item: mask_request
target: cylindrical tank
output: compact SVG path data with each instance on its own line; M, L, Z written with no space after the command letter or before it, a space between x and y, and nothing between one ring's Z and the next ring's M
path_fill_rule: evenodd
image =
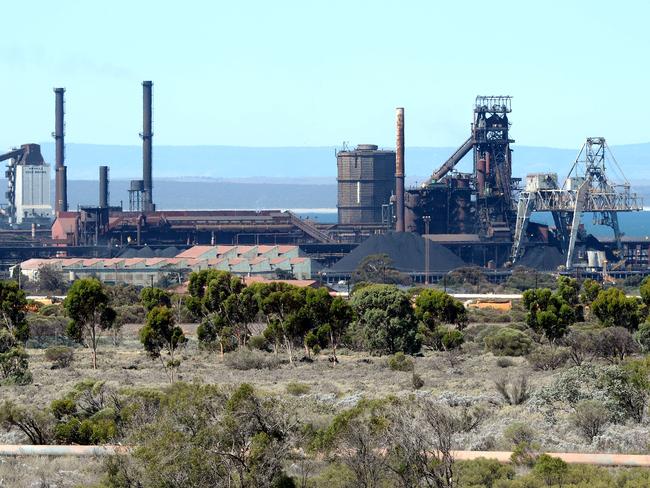
M338 220L340 224L382 224L382 205L389 204L391 196L395 191L395 170L396 156L394 151L378 150L378 146L370 144L360 144L353 150L341 151L337 153L338 209Z
M131 180L130 183L130 191L137 191L141 192L144 191L144 184L143 180Z
M596 251L589 250L587 251L588 267L590 268L594 268L598 267L598 255L597 257Z

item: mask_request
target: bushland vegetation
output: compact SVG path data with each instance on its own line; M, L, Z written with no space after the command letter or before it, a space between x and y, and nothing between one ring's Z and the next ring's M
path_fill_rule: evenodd
M28 305L23 293L12 282L0 285L0 375L2 435L34 444L87 444L120 443L136 446L129 455L112 458L104 465L101 486L126 487L167 486L499 486L648 486L647 472L567 466L544 451L599 451L648 452L648 395L650 391L649 323L647 319L648 282L640 283L641 298L566 277L524 293L524 299L509 312L469 310L441 289L404 289L388 284L365 284L356 288L349 300L331 296L326 289L299 288L283 283L246 285L230 273L208 270L191 276L188 296L179 297L159 288L110 287L91 279L74 282L64 303L45 306ZM514 465L503 466L488 460L461 463L452 457L456 449L512 450ZM464 270L458 279L472 280L472 272Z

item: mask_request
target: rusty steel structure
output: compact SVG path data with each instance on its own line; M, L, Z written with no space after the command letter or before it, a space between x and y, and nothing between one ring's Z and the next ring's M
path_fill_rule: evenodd
M410 189L407 196L407 230L424 233L423 215L431 215L431 234L474 234L483 239L511 241L515 214L513 196L519 180L512 177L511 151L510 144L514 142L509 136L510 123L507 116L511 111L511 96L478 96L475 101L473 122L470 136L432 175L420 188ZM473 152L472 173L463 173L453 171L457 165L469 152Z
M52 231L52 240L62 245L106 245L119 247L130 244L155 246L166 245L225 244L239 245L246 244L334 244L330 237L308 220L301 219L290 211L270 210L158 211L146 213L140 212L127 212L118 207L81 207L79 212L69 212L67 216L73 229L72 233L59 234L55 227Z
M143 93L143 131L140 135L143 142L143 185L142 204L144 212L151 212L155 210L155 205L153 201L152 157L152 140L153 136L152 125L152 97L153 81L142 81Z
M65 164L65 149L64 138L65 134L64 117L64 98L65 88L54 88L55 98L55 130L52 135L55 141L55 214L68 211L67 188L67 172Z
M364 224L383 226L386 219L383 209L388 208L391 198L395 192L396 153L392 151L380 150L377 145L367 144L361 144L352 150L345 148L337 153L337 173L338 195L337 205L339 224L346 226L356 226Z

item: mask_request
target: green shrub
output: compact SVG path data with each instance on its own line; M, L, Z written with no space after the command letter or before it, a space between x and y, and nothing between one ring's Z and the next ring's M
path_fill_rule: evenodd
M547 346L548 345L543 345L536 348L526 356L526 359L535 370L544 370L542 371L554 370L564 365L569 358L569 352L567 348Z
M650 322L645 322L640 325L638 330L635 334L635 338L640 345L643 351L647 353L650 352Z
M26 385L32 383L32 375L28 368L28 354L21 348L15 348L6 353L0 353L0 384Z
M576 405L574 414L571 417L572 423L585 439L588 443L592 443L593 438L601 433L603 428L608 422L610 418L610 413L608 408L601 401L595 400L585 400L580 402Z
M528 335L518 330L508 327L504 327L485 337L484 342L487 350L498 356L523 356L529 353L532 347L532 341Z
M61 399L57 399L52 401L50 405L50 410L56 419L59 420L63 419L65 417L73 415L76 413L77 408L76 404L74 400L70 398L63 398Z
M250 350L243 349L225 355L224 361L227 366L233 369L240 370L263 369L274 369L280 367L281 362L276 356L266 353Z
M502 326L486 323L480 323L467 328L464 332L467 341L472 341L483 346L485 338L490 335L502 328Z
M27 319L30 332L29 347L43 347L47 345L59 343L61 339L65 339L65 332L68 321L65 317L58 315L27 314Z
M536 433L530 425L520 422L516 422L511 424L504 430L503 435L504 439L509 447L512 451L511 459L514 464L518 465L533 466L535 458L535 453L537 446L535 441Z
M309 393L311 389L309 385L305 383L295 382L291 382L286 385L286 393L296 396L300 396L305 395Z
M251 336L247 342L249 348L261 351L270 351L270 346L268 340L262 335L257 335L255 336Z
M597 297L591 304L591 310L603 325L607 327L621 326L631 331L636 330L642 318L642 314L636 297L627 297L623 291L617 288L608 288L610 289L600 291Z
M394 371L403 371L405 372L409 371L413 371L414 367L413 359L407 356L403 352L399 352L389 357L387 361L387 364L390 369Z
M499 357L496 362L497 366L501 367L502 368L507 368L513 366L514 364L512 360L506 357Z
M39 314L45 316L63 316L64 314L63 308L60 304L56 304L52 303L54 304L45 305L41 307L38 311Z
M45 351L45 359L52 363L52 369L62 368L66 368L72 363L74 354L72 347L62 346L49 346Z
M546 454L542 454L538 458L533 469L534 474L545 482L548 486L559 485L561 486L568 472L568 466L566 462L559 458L553 457Z
M10 384L25 385L31 383L32 376L28 369L28 356L24 349L18 342L10 332L5 329L0 329L0 384Z
M504 438L511 448L521 444L525 444L532 445L535 440L536 434L533 428L528 423L518 422L514 422L505 429L503 433Z
M464 342L464 335L461 331L454 329L447 329L442 335L441 342L444 350L452 350L460 348Z
M458 475L459 486L466 487L479 487L492 488L498 480L512 480L515 476L515 469L510 465L505 465L496 460L492 459L479 458L471 461L459 461L456 466L456 471Z

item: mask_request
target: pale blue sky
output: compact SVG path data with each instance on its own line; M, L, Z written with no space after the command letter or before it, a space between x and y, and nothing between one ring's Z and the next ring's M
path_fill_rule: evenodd
M67 87L67 142L138 144L141 127L141 79L154 80L154 144L178 145L310 146L365 142L394 146L394 107L406 107L407 146L455 146L468 135L473 100L476 94L513 94L513 134L518 144L578 148L586 135L604 135L612 145L650 141L648 88L650 75L648 66L650 2L644 1L379 1L121 1L2 1L3 34L0 40L0 149L25 142L49 140L53 127L53 86Z

